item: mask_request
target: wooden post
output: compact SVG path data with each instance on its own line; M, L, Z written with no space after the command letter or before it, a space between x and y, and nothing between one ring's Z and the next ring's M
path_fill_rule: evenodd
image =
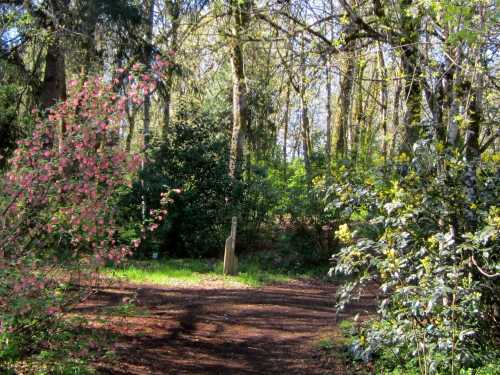
M238 259L235 253L236 230L237 228L237 217L232 217L231 231L231 235L227 239L225 245L224 265L223 272L226 275L238 275Z

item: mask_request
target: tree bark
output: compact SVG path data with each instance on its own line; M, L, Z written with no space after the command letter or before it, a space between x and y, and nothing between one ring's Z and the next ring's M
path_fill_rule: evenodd
M166 80L164 84L163 101L164 99L162 134L164 141L168 135L171 118L171 103L173 79L174 73L175 59L178 48L178 35L180 11L178 0L171 0L168 4L168 10L171 22L171 40L169 48L171 53L170 64L169 68L168 68Z
M462 57L461 48L457 45L455 53L455 62L450 62L450 71L447 76L447 81L445 87L446 95L447 93L449 111L448 112L447 120L446 142L449 147L456 147L459 136L459 128L458 119L460 104L462 94L460 89L461 85L461 78L457 70L457 64L461 64Z
M420 17L415 17L409 12L413 4L413 0L401 0L401 26L402 32L401 45L402 52L401 59L404 76L404 84L403 91L406 103L406 110L404 118L404 127L402 135L400 150L401 153L411 154L413 144L419 139L420 133L421 112L422 100L421 71L419 64L418 37L417 28L420 21Z
M126 140L126 147L125 149L127 153L130 153L132 140L135 132L135 112L133 108L129 108L131 107L129 103L127 103L126 113L127 117L127 121L129 126L128 132Z
M467 112L468 119L464 137L465 149L465 165L464 182L466 202L466 229L470 231L474 230L477 223L477 219L474 206L478 199L477 176L477 170L480 159L480 145L479 138L481 122L483 121L482 104L482 78L478 78L478 88L473 89L471 82L464 82L464 91L468 91L470 96L470 100Z
M401 83L398 79L396 82L396 86L394 90L393 109L392 121L394 130L392 139L391 143L391 147L388 153L391 157L396 150L397 133L400 129L400 116L399 118L400 113L401 93L402 87Z
M285 101L285 107L284 122L283 127L284 125L283 146L283 160L284 174L285 180L287 177L287 151L288 133L289 119L290 97L290 84L288 84L287 87Z
M357 83L352 91L354 106L353 104L354 110L352 114L352 119L349 127L350 131L349 148L351 152L351 156L354 161L356 161L358 157L358 153L362 142L362 126L363 118L365 115L366 108L363 108L364 103L363 92L363 79L364 71L366 67L366 63L358 61L355 68L355 74L357 78Z
M248 19L248 9L249 3L246 1L230 0L232 24L232 32L230 44L233 91L232 105L233 103L233 123L230 149L229 170L229 176L232 178L238 178L238 163L243 151L243 127L246 122L246 93L244 81L245 80L241 36L242 31L246 28Z
M387 124L388 100L387 70L383 53L383 52L381 47L379 43L378 55L378 59L380 75L381 80L380 91L381 98L380 98L382 106L380 116L381 120L380 125L382 129L383 137L382 151L385 165L387 161L387 145L388 141Z
M145 48L144 59L144 63L147 67L151 67L152 49L153 26L154 20L154 14L155 0L149 0L148 7L148 20L146 34L146 42L147 44ZM149 148L151 135L150 134L150 122L151 94L146 94L144 100L144 107L143 130L143 136L144 150L147 150Z
M310 125L309 120L309 112L304 91L301 96L301 120L302 126L301 130L303 151L304 163L304 168L305 166L307 184L310 185L312 184L312 169L310 157L311 155Z
M306 175L306 180L309 187L312 183L312 174L311 157L312 149L310 133L310 127L309 110L306 96L307 92L307 77L306 58L304 48L304 43L302 40L301 45L300 70L301 71L300 94L301 118L301 130L304 164Z
M54 35L54 40L50 42L47 48L47 52L45 62L45 68L44 77L40 88L39 101L41 109L46 109L50 107L58 101L66 99L66 85L65 62L64 50L61 47L59 38Z
M50 17L43 14L41 22L47 25L47 29L51 32L51 37L47 47L45 62L45 68L43 80L40 87L39 96L39 104L42 109L46 109L54 105L57 101L66 99L66 87L65 56L60 34L61 30L60 19L68 10L69 0L63 0L59 1L52 1L48 3L52 13ZM29 3L25 1L24 6L30 14L33 11Z
M42 110L47 110L59 101L63 101L67 99L66 84L65 61L64 52L60 45L60 41L56 35L55 39L51 41L47 48L47 52L45 62L45 67L44 78L40 89L39 100L39 105ZM61 118L58 122L58 147L60 152L63 151L66 128L66 124Z
M331 140L332 110L332 87L331 66L331 62L328 58L326 69L326 85L327 99L326 108L327 112L326 127L326 142L325 146L326 164L326 175L328 179L331 174L331 152L332 144Z
M466 230L471 232L475 230L478 222L475 205L479 197L477 182L477 171L481 154L479 137L483 120L483 104L484 76L482 71L485 67L484 64L484 47L480 43L475 50L475 59L474 74L468 80L464 80L462 85L463 91L468 93L470 99L466 111L468 121L465 131L464 140L466 169L464 175L464 179L466 202ZM478 7L478 12L480 16L480 28L484 28L485 10L481 2Z
M148 68L151 66L152 50L152 40L153 32L154 14L155 0L149 0L149 2L145 4L147 7L148 22L146 26L146 44L143 58L143 62ZM151 99L150 94L146 94L144 99L143 126L143 150L145 155L150 145L150 115ZM141 179L141 185L143 193L141 197L142 215L143 222L148 216L148 209L145 197L145 190L146 188L144 179ZM142 160L141 170L145 168L145 157Z
M347 143L347 133L351 108L351 95L353 87L354 69L355 71L354 60L351 54L347 59L345 66L345 71L341 78L339 100L339 109L337 113L337 128L336 151L337 155L345 156Z

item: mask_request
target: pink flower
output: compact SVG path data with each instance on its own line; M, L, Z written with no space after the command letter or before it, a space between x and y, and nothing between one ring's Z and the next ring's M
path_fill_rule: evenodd
M54 314L59 312L60 310L59 308L55 307L51 307L47 308L47 314L50 315L54 315Z

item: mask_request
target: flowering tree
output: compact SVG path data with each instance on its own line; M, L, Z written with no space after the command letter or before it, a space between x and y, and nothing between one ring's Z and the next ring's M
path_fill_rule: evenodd
M0 262L0 353L7 354L24 343L15 344L10 335L24 331L31 335L33 318L39 321L52 316L67 304L60 294L60 280L49 273L61 269L60 264L71 265L85 263L89 270L109 262L118 262L131 253L133 248L139 245L140 238L130 244L119 243L116 239L118 226L114 202L118 188L128 185L141 164L141 157L124 151L120 143L120 127L125 117L126 104L131 101L139 106L146 95L154 91L166 63L156 59L152 72L146 73L139 64L129 71L121 69L111 84L98 77L83 83L71 82L69 99L57 104L46 113L32 112L37 122L32 137L19 141L8 171L0 183ZM115 88L124 76L128 76L129 89L126 95L117 94Z

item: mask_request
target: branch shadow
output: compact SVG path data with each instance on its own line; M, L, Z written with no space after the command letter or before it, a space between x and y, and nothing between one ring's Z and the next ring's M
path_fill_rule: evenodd
M142 287L138 288L130 285L119 288L107 288L98 292L93 299L75 309L76 313L90 315L98 313L107 307L119 304L125 296L135 295L139 306L148 310L151 315L131 319L132 332L122 332L111 322L99 330L114 330L118 335L117 361L110 363L101 363L97 369L100 374L249 374L324 374L325 370L312 357L311 344L323 331L335 329L334 286L294 285L287 284L257 289L194 289ZM341 316L366 315L375 312L374 294L366 293Z

